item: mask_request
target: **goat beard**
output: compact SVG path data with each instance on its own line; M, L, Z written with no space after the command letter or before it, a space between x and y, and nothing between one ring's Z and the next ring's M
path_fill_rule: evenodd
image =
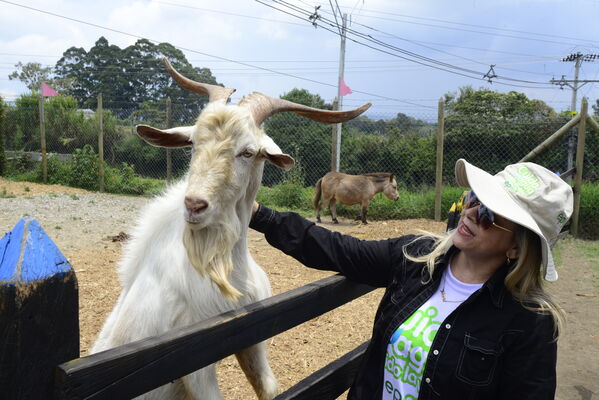
M183 234L183 243L187 253L191 265L203 276L207 276L217 285L223 296L235 302L243 294L229 283L229 277L233 269L232 253L234 245L239 239L241 230L240 222L231 217L226 223L222 223L215 227L211 226L198 230L193 230L186 224Z

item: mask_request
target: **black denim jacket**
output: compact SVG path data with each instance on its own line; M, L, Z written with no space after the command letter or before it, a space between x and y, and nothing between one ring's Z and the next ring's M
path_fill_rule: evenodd
M553 321L550 315L543 315L527 310L510 295L503 283L508 268L507 264L498 270L484 285L447 317L440 327L429 352L420 388L419 399L486 399L553 399L555 394L557 345L553 338ZM383 371L387 346L394 331L438 289L441 275L455 249L450 251L436 269L432 281L422 284L427 275L422 265L406 259L402 250L405 245L409 254L416 255L428 254L433 240L425 239L414 242L415 236L376 241L365 241L324 229L294 213L281 213L261 206L249 226L263 233L269 243L311 268L336 271L355 281L386 289L376 314L371 341L350 390L348 399L381 399L383 387Z

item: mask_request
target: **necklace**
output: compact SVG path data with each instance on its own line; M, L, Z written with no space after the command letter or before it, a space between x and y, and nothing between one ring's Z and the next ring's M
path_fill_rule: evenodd
M444 276L442 279L442 285L443 285L440 292L441 294L442 301L445 302L460 303L467 299L455 300L448 300L446 297L445 290L445 286L446 280Z

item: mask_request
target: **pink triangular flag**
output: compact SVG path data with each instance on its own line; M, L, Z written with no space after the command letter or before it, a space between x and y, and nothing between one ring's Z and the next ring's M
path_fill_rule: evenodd
M352 91L349 86L346 85L343 78L340 78L340 95L343 96L344 96L348 94L352 94Z
M41 85L41 93L43 97L48 97L56 95L58 95L58 92L53 89L48 85L44 82L42 82Z

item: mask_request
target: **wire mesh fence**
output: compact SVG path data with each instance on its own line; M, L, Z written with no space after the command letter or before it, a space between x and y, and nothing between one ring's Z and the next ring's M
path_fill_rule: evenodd
M393 114L376 114L358 118L343 124L340 154L340 171L352 174L379 172L393 172L401 186L412 189L429 187L435 184L437 116L430 113L415 116L406 121ZM447 114L444 123L444 183L453 184L453 165L457 159L463 158L492 173L498 172L507 164L516 162L566 123L567 117L526 119L516 118L488 118L464 117ZM167 149L146 145L135 132L135 125L144 124L160 127L193 125L199 112L174 108L169 116L166 110L128 109L104 109L102 114L103 148L105 165L130 175L159 179L167 179ZM314 122L291 113L283 113L271 117L264 125L265 131L287 153L293 156L297 162L293 177L305 186L310 186L331 169L333 126ZM45 122L46 152L58 155L50 158L56 160L72 159L82 170L86 168L85 161L98 151L99 118L96 110L75 110L62 107L45 107ZM8 107L4 123L5 145L13 168L25 170L36 160L35 152L41 152L39 106L28 107ZM568 134L553 147L538 157L534 161L554 171L562 173L568 170ZM586 139L584 173L585 181L599 181L599 135L588 128ZM170 153L172 174L175 179L185 174L190 156L190 149L172 149ZM289 177L279 169L266 165L262 184L270 187L282 182ZM50 160L48 169L59 168L59 164ZM96 182L90 182L88 186L93 189ZM577 136L575 127L570 134Z

